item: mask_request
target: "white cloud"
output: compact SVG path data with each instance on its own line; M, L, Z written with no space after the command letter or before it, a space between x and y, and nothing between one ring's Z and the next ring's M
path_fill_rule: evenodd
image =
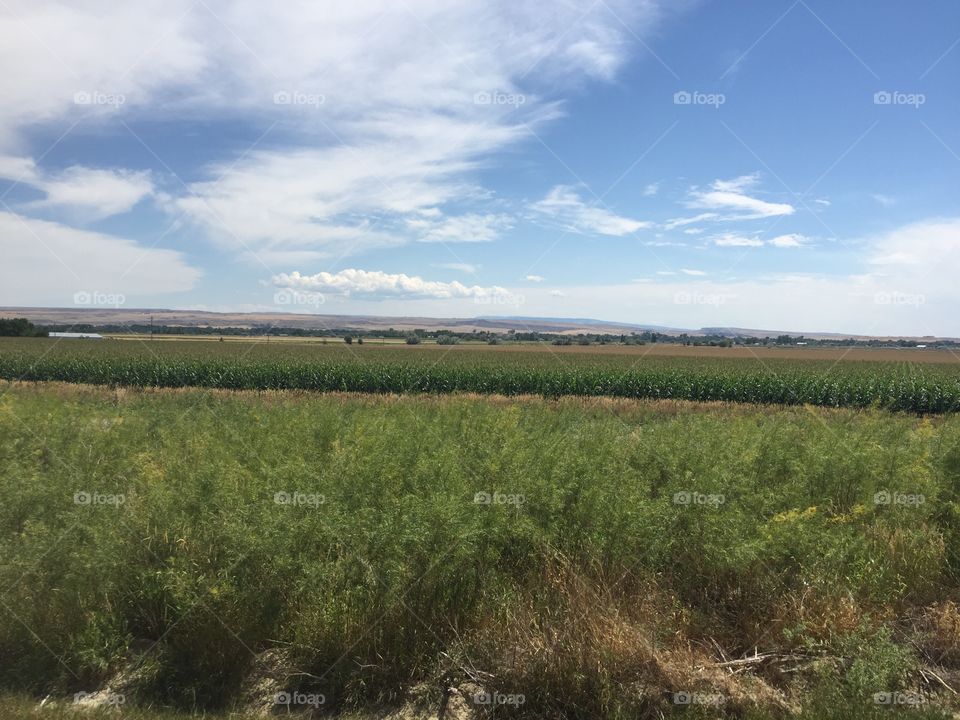
M712 184L712 188L719 192L737 193L738 194L756 185L759 178L759 173L752 173L725 180L721 179L715 180Z
M704 271L693 269L681 269L682 273L689 276L705 276L708 274Z
M869 264L886 277L911 277L919 283L926 277L933 283L955 274L956 263L960 258L960 217L929 220L906 225L872 240Z
M435 219L430 216L422 216L408 219L406 224L420 242L442 242L446 243L469 242L488 242L497 239L503 231L509 229L512 225L511 218L501 214L471 214L452 216Z
M250 252L266 263L291 260L290 252L301 252L305 258L355 254L371 248L400 244L415 236L403 219L430 222L432 215L421 213L447 201L467 197L477 192L457 176L470 164L469 154L494 149L513 133L507 128L476 128L472 134L473 148L462 149L461 125L437 118L429 131L422 127L402 141L398 138L369 138L362 146L254 152L236 164L212 170L221 179L193 184L192 195L175 201L175 209L185 212L225 248Z
M524 277L527 281L539 283L544 281L546 279L542 276L529 274Z
M875 237L861 238L867 260L851 273L828 275L801 273L767 274L758 278L724 281L700 277L693 279L665 277L655 283L565 286L566 306L576 309L577 315L629 322L645 322L676 327L730 326L783 331L869 334L957 336L955 317L960 298L955 269L960 261L960 217L928 220L907 225ZM533 316L551 314L551 299L529 292L523 313ZM677 304L676 297L694 301Z
M715 237L711 240L713 244L719 247L759 247L764 245L764 241L754 237L748 237L731 233L726 233Z
M72 166L60 174L34 184L45 192L47 197L36 205L59 207L74 210L96 219L127 212L143 199L153 193L154 186L148 172L135 172L124 170L96 169L78 166Z
M508 298L513 294L506 289L498 286L487 287L466 286L456 281L448 282L424 280L420 277L356 269L346 269L335 273L321 272L314 275L302 275L298 272L284 273L274 276L271 281L277 287L347 296L358 296L370 299L406 299L410 298L455 299L471 298L475 299Z
M205 72L216 57L214 48L204 48L203 14L189 11L189 0L144 0L135 4L106 2L63 3L52 0L6 0L0 20L0 66L21 68L17 73L4 73L0 80L0 149L8 151L23 144L23 129L38 123L49 123L86 116L98 121L117 118L121 111L144 106L169 89L188 81L199 86L209 78ZM110 103L76 104L86 98L114 101Z
M791 233L777 236L769 240L762 240L758 237L733 233L724 233L710 238L710 242L718 247L762 247L766 245L781 248L791 248L802 247L809 242L809 238L799 233Z
M476 265L467 263L454 262L452 263L438 263L433 265L434 267L462 272L468 274L475 274L480 267Z
M956 336L955 310L960 304L960 285L956 284L955 269L960 258L960 217L929 220L897 228L879 236L856 239L867 260L850 271L834 274L786 273L720 281L707 276L681 274L657 276L654 282L624 282L620 284L564 285L562 304L550 294L551 287L530 285L523 288L523 315L535 317L555 316L559 307L569 308L563 314L628 322L641 322L675 327L732 326L803 332L826 332ZM404 298L403 314L440 317L476 315L476 301L467 297L457 307L450 299ZM342 312L382 314L382 303L351 298L341 302L328 296L327 309L335 302ZM689 303L677 303L677 297L689 299Z
M874 201L883 206L888 207L893 206L897 201L895 197L883 194L878 193L871 195L871 196Z
M719 247L762 247L766 245L781 248L792 248L801 247L809 243L809 238L798 233L785 234L777 236L769 240L764 240L758 237L741 235L734 233L725 233L709 239L712 244Z
M688 201L687 207L721 211L728 214L721 219L759 219L793 214L796 210L792 205L784 203L772 203L747 194L757 183L760 178L757 174L742 176L728 180L715 180L707 191L693 190L693 200Z
M701 222L717 219L719 217L717 213L703 213L692 217L684 218L675 218L667 221L663 226L665 230L670 230Z
M38 174L36 165L33 159L28 157L20 157L9 155L0 155L0 178L18 182L30 183L37 178Z
M604 40L582 39L570 44L566 49L564 53L574 66L586 69L594 76L609 80L613 78L616 69L620 62L620 52ZM608 41L614 34L608 30L606 33Z
M91 168L77 165L55 173L42 171L31 158L6 156L0 158L0 177L40 190L47 197L25 205L24 210L33 207L63 209L77 213L82 219L94 220L129 211L140 201L154 192L154 186L149 172L120 169Z
M554 289L549 291L549 295L552 297L564 297L566 296L564 292L559 290Z
M655 182L649 184L645 186L642 192L643 196L648 197L652 197L657 195L659 191L660 187L660 182Z
M139 298L191 289L200 277L200 272L186 263L180 253L171 250L143 247L130 240L94 232L71 228L58 223L27 218L8 212L0 212L0 253L4 259L0 266L0 304L70 306L76 292L121 294L126 296L127 305L132 305Z
M66 5L56 0L9 0L0 19L0 62L22 70L0 76L0 152L9 153L26 144L25 131L41 124L55 124L58 132L74 119L87 118L74 132L89 132L91 122L127 134L120 122L193 119L240 121L271 130L258 149L239 148L165 206L173 213L182 213L225 249L270 262L345 254L417 240L404 221L426 209L440 207L452 200L481 202L486 196L471 179L496 153L531 135L528 129L559 115L561 92L587 79L610 80L630 53L631 33L645 34L660 15L658 3L612 0L592 7L576 2L544 9L533 0L514 2L412 0L401 4L381 0L323 6L299 0L283 14L252 0L223 0L207 6L188 0L145 0L135 5L96 0ZM435 227L426 240L491 239L506 226L486 212L469 211ZM103 215L129 205L130 194L110 205L101 193L56 187L65 200L82 201ZM410 53L417 47L430 47L430 53ZM110 178L93 178L103 187ZM501 95L515 101L492 101Z
M782 248L791 248L800 247L808 243L809 239L803 235L796 233L791 233L777 236L767 241L769 245Z
M540 215L560 223L567 231L588 234L596 234L612 236L623 236L651 226L651 222L638 220L616 215L599 203L591 204L585 203L571 186L558 185L553 188L544 199L533 204L531 208Z

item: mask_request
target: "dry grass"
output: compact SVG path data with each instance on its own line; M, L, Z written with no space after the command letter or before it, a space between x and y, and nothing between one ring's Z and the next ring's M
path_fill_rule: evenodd
M925 658L933 664L954 669L960 669L960 608L953 600L933 604L922 613L916 625L917 642Z
M487 660L499 673L495 681L503 693L513 688L536 688L537 696L528 698L539 707L589 716L617 709L656 718L677 709L674 694L714 695L727 711L738 713L749 708L787 709L783 695L754 674L735 674L718 667L717 651L691 642L685 633L686 617L678 598L667 596L654 580L623 576L601 580L583 575L583 570L559 556L544 567L542 584L513 603L505 616L490 619L479 634L494 639L497 656ZM570 707L568 702L557 704L558 698L594 698L597 705Z

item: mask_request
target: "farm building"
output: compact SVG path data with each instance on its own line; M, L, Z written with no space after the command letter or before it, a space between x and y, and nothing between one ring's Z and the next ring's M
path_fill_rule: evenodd
M102 335L97 333L62 332L50 332L48 336L53 338L76 339L91 339L100 340L104 339Z

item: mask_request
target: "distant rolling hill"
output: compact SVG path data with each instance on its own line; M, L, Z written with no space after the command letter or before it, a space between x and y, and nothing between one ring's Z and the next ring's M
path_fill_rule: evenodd
M39 325L61 324L124 325L145 325L152 321L158 325L193 327L261 327L266 326L315 330L330 329L373 331L391 329L404 331L416 329L467 332L471 331L560 333L567 334L590 333L615 335L648 332L655 332L675 336L685 333L692 336L708 335L770 337L781 335L804 336L813 339L841 339L851 337L862 340L875 339L889 340L897 337L831 333L811 331L770 330L727 327L709 327L697 329L676 328L652 324L613 322L587 318L546 318L515 316L484 316L472 318L450 318L299 314L295 313L227 313L186 310L154 309L0 307L0 317L23 317ZM926 342L953 338L938 338L930 336L915 336L904 339Z

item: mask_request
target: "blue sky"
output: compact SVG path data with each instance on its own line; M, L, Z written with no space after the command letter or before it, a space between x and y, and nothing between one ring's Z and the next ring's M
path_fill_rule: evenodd
M0 11L3 105L0 116L0 305L165 307L222 310L451 316L506 315L594 318L685 327L724 326L882 334L960 335L953 317L960 295L954 276L960 256L960 92L960 6L955 2L706 1L484 2L473 0L284 4L282 14L257 2L204 0L124 3L9 0Z

